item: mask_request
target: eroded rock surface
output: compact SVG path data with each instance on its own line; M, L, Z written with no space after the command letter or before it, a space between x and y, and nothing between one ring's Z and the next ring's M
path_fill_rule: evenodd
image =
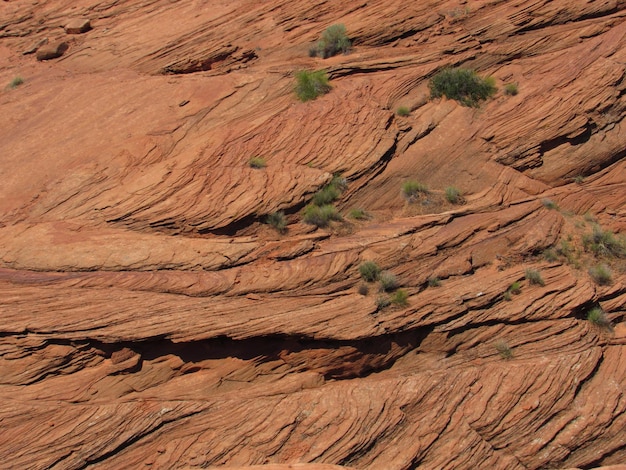
M0 91L0 400L0 458L6 468L256 468L269 470L392 469L463 469L618 468L626 459L626 263L618 245L626 230L626 78L626 1L467 2L378 0L363 2L131 1L53 1L0 3L0 81L23 76L24 84ZM441 67L462 65L495 78L499 93L475 109L448 99L429 99L428 81ZM302 209L338 173L348 184L335 204L345 219L320 230L303 222ZM351 53L326 59L308 57L308 50L327 26L342 22L354 42ZM394 275L408 296L408 305L381 306L389 294L360 278L359 266L369 259ZM327 69L333 91L314 101L299 103L293 92L295 70ZM50 63L24 53L65 43L65 53ZM89 18L94 27L88 34L66 35L67 18ZM407 202L400 190L407 179L422 182L430 190ZM268 214L284 210L288 229L282 234L265 223ZM445 191L453 185L463 193L460 205L448 202ZM595 307L605 313L594 323L586 318ZM251 157L264 158L265 168L250 168ZM515 97L502 92L509 82L519 87ZM348 215L356 207L368 213L357 221ZM598 281L598 267L609 271L609 280ZM395 115L401 105L412 110L407 117Z

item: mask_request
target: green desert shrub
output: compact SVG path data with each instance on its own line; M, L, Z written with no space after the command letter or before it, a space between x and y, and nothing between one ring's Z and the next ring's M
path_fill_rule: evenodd
M513 83L509 83L504 86L504 91L505 95L514 96L518 94L518 88L517 84Z
M283 211L278 211L267 215L266 223L275 229L280 233L285 233L287 225L287 220L285 215Z
M20 76L17 76L13 78L7 87L12 89L16 88L24 83L24 79Z
M558 254L556 250L552 248L547 248L549 249L544 250L543 255L544 259L549 262L554 262L558 261Z
M396 113L398 116L405 117L410 115L410 110L408 107L404 106L400 106L397 110Z
M359 271L363 279L368 282L373 282L377 280L381 272L381 268L373 261L364 261L359 267Z
M319 56L323 58L327 58L340 53L346 53L350 50L351 42L347 34L346 26L342 24L335 24L328 27L322 34L320 39L315 46L309 50L309 56Z
M503 360L509 360L513 358L513 353L507 342L503 340L498 340L494 345L494 346Z
M548 198L545 198L541 199L541 202L544 207L551 210L556 209L558 209L558 205L552 200Z
M509 292L512 294L517 295L521 293L521 286L520 282L516 281L509 286L508 291Z
M407 199L412 200L416 198L420 193L427 194L429 189L424 185L416 181L410 180L403 183L402 188L402 193Z
M593 214L588 211L583 215L584 220L587 222L596 224L597 222L597 221Z
M536 285L542 286L546 285L539 271L534 269L526 269L525 273L525 277L529 282L532 285Z
M338 221L343 219L335 207L329 204L320 206L312 204L305 207L303 217L304 222L319 227L327 227L331 221Z
M595 225L593 228L592 234L583 235L583 244L586 250L592 252L596 255L610 257L614 256L618 257L622 257L626 256L626 243L624 240L617 237L609 230L603 230L599 225Z
M267 164L264 158L256 156L257 157L254 157L250 158L249 163L248 161L250 167L256 169L260 169L264 168L268 165Z
M462 201L462 197L461 193L457 188L453 187L448 187L446 188L445 189L445 194L446 200L452 204L458 204Z
M408 305L408 293L403 289L398 289L397 291L393 293L390 297L391 302L396 305L403 307Z
M434 276L433 277L429 277L427 282L429 287L438 287L441 285L441 281L438 277Z
M321 206L329 204L333 202L339 198L341 194L340 190L336 186L329 184L317 192L313 197L311 202L317 206Z
M379 310L387 307L391 304L391 300L386 296L379 296L376 301L376 305Z
M296 73L296 82L295 91L300 101L304 102L315 99L319 96L328 93L331 89L329 82L328 76L325 71L321 70L315 71L310 71L304 70Z
M381 290L385 292L389 292L395 290L399 285L397 278L393 273L387 271L383 271L379 274L378 278L380 282L381 286Z
M587 316L587 320L594 325L603 328L608 329L612 329L610 321L607 316L605 312L599 307L595 307L588 312Z
M438 98L445 95L448 99L453 99L466 106L475 107L479 105L480 101L485 100L497 92L495 81L492 77L482 78L473 70L461 68L445 68L432 77L429 83L431 98Z
M612 281L612 273L609 267L605 264L600 264L600 265L593 267L589 269L589 273L592 278L597 284L602 285L610 285Z
M370 218L370 216L365 210L360 208L358 208L350 210L349 215L352 218L356 220L366 220Z

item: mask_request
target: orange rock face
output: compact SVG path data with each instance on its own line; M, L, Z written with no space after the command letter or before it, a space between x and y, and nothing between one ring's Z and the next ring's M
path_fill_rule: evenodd
M0 113L0 460L6 468L121 469L133 468L386 469L466 469L619 468L626 460L626 123L626 2L570 2L324 1L52 1L0 3ZM493 77L499 91L474 109L447 98L430 99L429 79L442 68L459 66ZM304 222L303 209L328 183L338 188L334 204L342 218L321 229ZM353 43L350 53L325 59L307 54L328 25L343 23ZM294 96L295 71L326 69L333 90L304 104ZM363 280L358 267L374 260L394 288ZM73 17L93 28L86 34L66 34ZM408 181L420 182L426 189L406 199L401 188ZM285 231L274 230L266 217L284 212ZM54 61L36 59L60 44L66 44ZM508 84L515 84L518 94L504 93Z

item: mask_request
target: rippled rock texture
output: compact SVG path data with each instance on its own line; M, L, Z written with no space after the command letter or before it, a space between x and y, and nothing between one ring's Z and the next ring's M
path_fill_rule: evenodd
M617 467L626 460L626 182L626 1L406 2L149 0L10 2L0 4L0 81L9 85L0 92L0 423L0 460L5 468L112 469L142 468L377 469L524 469ZM494 77L499 92L475 109L447 99L430 99L429 79L442 68L458 65ZM344 219L321 229L303 222L303 209L318 190L339 180L342 192L334 204ZM326 59L309 56L309 50L327 26L344 23L354 46L349 53ZM333 90L312 102L300 103L294 93L295 71L326 69ZM405 296L363 280L358 268L367 260L392 274ZM274 212L284 211L287 230L280 232L264 222ZM407 199L401 186L411 179L429 189ZM64 43L62 55L37 62L37 56ZM450 203L445 189L453 187L463 196ZM250 167L252 157L264 159L264 168ZM508 84L516 85L518 94L504 93ZM89 24L78 32L64 26Z

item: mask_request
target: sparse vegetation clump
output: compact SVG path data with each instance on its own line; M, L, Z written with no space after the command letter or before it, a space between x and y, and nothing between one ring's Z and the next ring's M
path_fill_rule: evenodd
M545 282L542 277L539 271L534 269L527 269L525 272L525 277L529 282L532 286L533 285L545 286Z
M458 204L462 202L462 196L460 190L459 190L455 187L450 186L452 187L449 187L445 188L445 194L446 200L452 204Z
M403 289L399 289L393 293L390 298L391 302L395 305L399 306L404 307L408 305L408 293Z
M516 281L509 286L508 291L509 292L512 294L517 295L521 293L521 286L520 282Z
M466 106L473 107L477 107L481 101L485 100L493 95L497 90L495 85L495 81L492 77L482 78L473 70L461 68L445 68L431 78L429 85L431 98L437 98L445 96L449 99L455 100Z
M431 277L429 277L427 283L429 287L439 287L441 284L441 279L440 281L439 277L433 276Z
M593 267L589 269L589 273L592 278L597 284L602 285L610 285L612 282L612 273L609 267L605 264L600 264L600 265Z
M317 192L316 192L311 201L313 205L321 206L330 204L339 198L342 192L346 189L347 185L346 179L340 176L341 175L335 174L329 183Z
M8 88L12 89L16 88L24 83L24 79L20 76L15 76L11 81L8 86Z
M512 96L514 96L518 94L518 85L514 83L509 83L504 86L504 91L505 95Z
M304 222L321 228L329 226L330 221L338 221L343 219L335 207L329 204L319 206L311 203L310 205L306 206L303 213L303 218Z
M494 345L494 346L503 360L509 360L513 358L513 353L507 342L503 340L498 340Z
M552 248L548 248L543 252L543 256L545 260L552 263L558 261L558 254L556 250Z
M250 158L249 162L248 162L250 167L256 169L260 169L264 168L268 165L267 164L264 158L257 156Z
M416 199L419 194L426 194L429 192L428 188L424 185L416 181L410 180L405 182L402 186L402 192L405 197L410 201Z
M560 246L557 249L557 253L561 256L566 257L567 263L577 268L579 267L579 262L577 258L577 252L569 241L565 240L561 240Z
M543 198L541 201L542 205L546 208L551 210L556 209L558 209L558 205L552 200L548 198Z
M359 267L359 271L363 279L368 282L373 282L377 280L381 272L381 268L373 261L364 261Z
M323 70L311 71L304 70L296 73L296 82L295 91L298 98L303 102L313 100L322 95L328 93L331 89L327 73Z
M387 271L383 271L379 274L378 278L380 282L381 286L381 290L385 292L389 292L395 290L399 285L397 278L393 273Z
M626 256L626 241L617 237L609 230L603 230L599 225L595 225L591 234L583 236L583 243L585 250L590 251L597 256L612 257L622 257Z
M334 175L331 182L315 193L309 205L304 208L303 215L303 220L307 223L321 227L327 227L332 220L338 221L343 219L336 209L331 203L340 197L341 193L346 187L347 184L345 179L339 175Z
M358 288L358 293L363 296L364 296L368 295L369 291L369 288L367 284L365 283L361 283Z
M322 34L320 39L309 51L309 55L313 57L318 56L325 58L331 57L340 53L346 53L350 50L351 42L347 34L346 26L342 24L335 24L328 27Z
M287 226L287 220L283 211L280 211L269 214L266 219L266 223L271 226L275 229L280 233L285 233Z
M594 325L598 327L611 330L612 328L611 323L606 314L600 307L595 307L588 312L587 316L587 320Z
M397 116L406 117L410 115L410 110L408 107L404 106L400 106L396 111Z
M352 218L356 220L366 220L370 218L370 216L365 210L360 208L358 208L350 210L349 215Z
M317 192L313 197L311 202L315 205L320 206L329 204L333 202L339 198L341 194L340 189L336 186L332 184L329 184Z
M391 304L391 300L386 296L379 296L376 301L376 305L379 310L387 307Z

